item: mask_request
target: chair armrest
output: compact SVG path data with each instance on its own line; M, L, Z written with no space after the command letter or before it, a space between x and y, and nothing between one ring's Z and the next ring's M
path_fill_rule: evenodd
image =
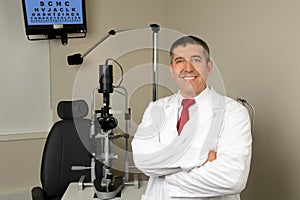
M32 199L33 200L45 200L45 197L43 189L40 187L34 187L34 189L33 187L31 191Z

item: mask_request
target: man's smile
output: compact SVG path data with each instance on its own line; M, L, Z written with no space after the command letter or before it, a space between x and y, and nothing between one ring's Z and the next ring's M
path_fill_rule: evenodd
M187 76L180 76L180 78L184 79L186 81L191 81L196 79L198 77L196 76L189 75Z

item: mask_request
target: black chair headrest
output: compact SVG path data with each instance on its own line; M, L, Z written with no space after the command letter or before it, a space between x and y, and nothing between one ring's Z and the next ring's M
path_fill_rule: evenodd
M57 110L58 116L62 119L67 119L80 118L84 118L88 113L88 106L85 100L76 100L74 101L61 101L58 103Z

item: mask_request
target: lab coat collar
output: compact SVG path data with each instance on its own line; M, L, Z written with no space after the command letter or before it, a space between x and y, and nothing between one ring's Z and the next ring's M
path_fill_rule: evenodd
M196 102L198 104L203 104L204 102L205 101L206 101L208 97L210 92L210 88L207 86L202 92L195 97L193 98ZM181 103L184 98L180 93L180 91L178 91L175 96L178 102L178 105L181 105Z
M198 107L207 108L212 110L215 112L220 109L223 110L225 110L225 96L221 95L215 91L212 87L208 86L207 85L206 89L194 98ZM183 97L180 93L179 91L170 98L169 97L166 103L167 107L172 107L176 106L178 109L181 105L181 103L183 99Z

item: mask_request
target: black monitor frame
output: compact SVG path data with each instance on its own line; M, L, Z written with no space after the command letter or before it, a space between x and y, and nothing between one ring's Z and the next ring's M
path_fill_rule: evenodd
M70 38L82 38L86 37L87 29L86 9L85 0L78 0L82 2L81 3L82 7L82 11L81 15L83 19L81 24L64 24L42 25L29 25L28 20L27 12L25 11L29 8L26 8L26 1L35 1L33 0L22 0L23 13L25 25L25 32L27 36L28 40L40 40L57 39L61 39L63 44L67 44L67 39ZM43 1L42 0L38 2L65 2L67 1L58 0L54 1L56 0L50 1L51 0Z

